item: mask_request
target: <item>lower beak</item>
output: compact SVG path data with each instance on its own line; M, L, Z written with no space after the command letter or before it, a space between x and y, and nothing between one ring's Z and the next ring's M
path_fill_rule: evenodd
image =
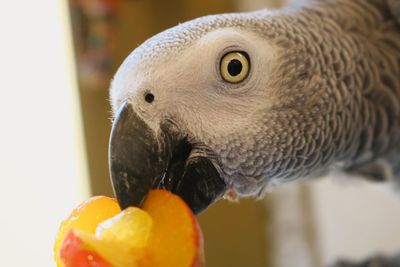
M115 195L122 209L131 206L141 206L149 191L153 188L164 188L182 197L194 213L199 213L224 194L226 186L219 174L212 161L205 156L196 156L205 154L195 148L184 138L180 138L177 129L173 129L166 124L162 125L157 133L152 129L136 114L131 105L125 103L118 112L113 123L110 140L109 153L110 172Z

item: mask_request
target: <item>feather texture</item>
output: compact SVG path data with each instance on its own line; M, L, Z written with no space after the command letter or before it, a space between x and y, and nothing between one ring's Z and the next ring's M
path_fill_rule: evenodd
M249 139L251 153L236 154L237 150L229 146L235 140L229 140L226 145L232 154L228 156L225 165L231 167L228 171L228 176L237 177L235 184L242 183L244 195L252 183L259 194L265 188L298 178L318 175L331 169L342 170L376 179L392 179L400 176L400 30L386 2L382 0L379 4L363 0L326 0L290 7L274 17L259 20L266 24L259 27L268 31L268 38L282 48L280 63L274 74L275 79L265 86L276 88L279 98L270 109L260 112L257 119L263 122L252 126L250 132L236 134L236 143L245 138Z
M332 169L345 171L377 179L392 179L400 176L400 51L399 0L310 0L297 2L281 10L261 10L249 13L223 14L204 17L179 25L155 36L136 49L127 59L118 72L112 86L111 97L115 110L120 103L129 99L134 107L143 118L154 124L166 117L174 123L192 144L196 144L208 157L212 158L229 188L234 190L238 195L259 195L271 186L303 177L317 176ZM214 36L212 45L203 40L215 32L220 34L223 29L256 41L251 51L260 57L264 56L269 60L254 67L254 71L263 64L267 66L263 77L249 75L248 82L229 90L206 68L196 66L203 62L209 65L203 58L211 57L220 36ZM156 100L150 109L142 100L143 90L152 89ZM205 46L202 42L207 44L206 54L195 50ZM175 77L172 83L170 77Z

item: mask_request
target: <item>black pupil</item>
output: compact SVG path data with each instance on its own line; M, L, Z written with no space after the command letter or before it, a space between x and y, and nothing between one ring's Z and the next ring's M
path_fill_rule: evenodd
M152 103L154 100L154 95L151 93L146 93L145 96L145 101L149 103Z
M231 76L236 76L241 73L242 69L242 64L239 60L235 59L232 59L228 64L228 71Z

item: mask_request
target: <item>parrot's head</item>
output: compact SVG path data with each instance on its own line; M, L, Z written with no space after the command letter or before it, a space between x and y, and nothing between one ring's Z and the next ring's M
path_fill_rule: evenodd
M283 158L284 137L289 135L284 126L294 121L289 118L281 120L282 116L291 116L287 110L297 102L295 88L281 88L287 74L293 79L289 68L281 68L289 48L281 44L278 32L268 34L268 30L258 31L262 25L257 25L257 13L205 16L177 26L153 37L134 50L121 65L113 80L110 93L114 116L113 127L110 140L110 170L114 189L120 205L124 208L130 205L140 205L150 188L162 187L180 195L197 214L226 193L242 196L260 194L267 185L280 183L289 174L277 172L277 163Z

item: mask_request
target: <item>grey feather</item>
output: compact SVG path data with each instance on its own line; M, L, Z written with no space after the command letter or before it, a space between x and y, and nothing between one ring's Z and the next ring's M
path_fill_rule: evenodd
M268 37L285 49L276 73L276 78L271 86L279 88L281 99L276 105L259 119L264 122L249 136L254 136L252 150L257 151L262 147L262 151L258 152L256 161L262 161L262 164L253 164L254 157L232 156L242 158L242 164L236 165L229 171L245 177L251 177L261 181L267 180L272 185L297 178L319 174L330 169L340 169L361 175L374 176L377 172L373 166L384 166L390 170L383 173L393 175L384 179L392 179L399 176L400 145L400 29L392 17L386 16L384 9L380 9L364 0L334 0L317 2L298 8L290 8L279 16L279 23L272 20L265 25L278 35ZM265 144L264 136L269 136L269 142ZM245 137L238 135L237 141Z
M163 58L173 58L194 47L197 41L214 30L231 28L255 34L277 49L276 59L271 63L268 81L243 93L221 94L208 94L195 91L195 102L188 97L184 99L185 91L173 96L171 102L165 100L171 93L163 93L165 103L172 103L176 110L172 111L171 105L163 109L158 105L159 113L145 116L153 118L170 115L191 142L201 144L207 147L227 184L240 195L259 195L268 187L303 177L316 176L331 170L341 170L381 179L393 179L400 176L400 51L399 0L311 0L300 2L278 11L262 10L250 13L226 14L204 17L179 25L152 38L135 50L128 58L116 76L111 93L115 109L125 99L133 99L132 83L126 85L125 79L135 73L150 75L149 69ZM213 110L215 118L221 111L236 115L235 121L241 121L226 134L205 130L206 118L202 110ZM257 103L266 103L252 113L246 113L246 105L254 108ZM193 80L180 87L178 81L173 85L180 88L196 87ZM137 110L146 110L138 101ZM185 76L185 70L181 70L179 78ZM214 91L225 91L223 86ZM140 88L134 93L141 94ZM151 73L158 73L152 69Z

